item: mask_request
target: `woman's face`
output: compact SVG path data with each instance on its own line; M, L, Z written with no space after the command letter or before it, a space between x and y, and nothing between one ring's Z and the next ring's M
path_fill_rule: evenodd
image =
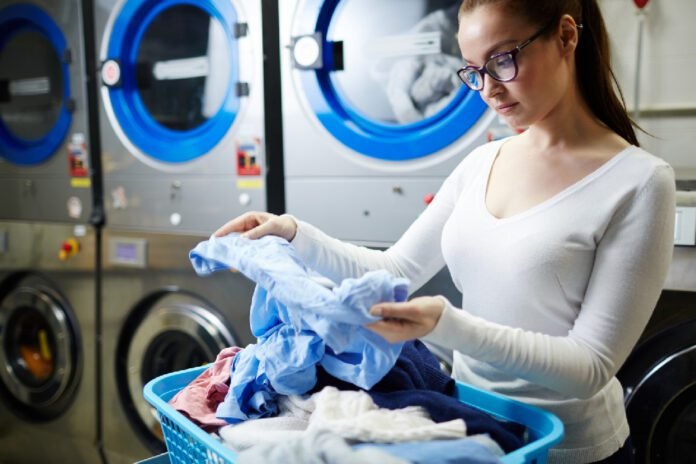
M501 116L513 127L522 128L533 124L548 116L559 102L566 91L571 80L567 66L563 66L563 57L562 48L553 27L551 37L546 34L538 38L522 49L515 57L518 68L517 78L508 82L498 82L485 73L483 81L484 85L480 93L485 102ZM467 65L483 66L492 55L511 50L538 32L540 27L529 23L523 19L509 14L497 4L478 7L461 15L458 36L458 41L462 55Z

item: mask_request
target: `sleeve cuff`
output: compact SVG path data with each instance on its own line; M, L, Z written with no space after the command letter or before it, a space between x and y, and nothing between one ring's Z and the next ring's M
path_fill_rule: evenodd
M467 340L475 340L474 334L475 330L470 320L473 316L463 310L454 307L448 299L440 295L438 296L445 304L444 309L434 329L421 339L444 348L461 351Z
M296 251L303 261L311 266L314 264L318 250L318 244L321 243L321 232L309 223L302 221L291 215L287 214L283 216L288 216L294 220L297 226L295 235L289 243L294 247Z

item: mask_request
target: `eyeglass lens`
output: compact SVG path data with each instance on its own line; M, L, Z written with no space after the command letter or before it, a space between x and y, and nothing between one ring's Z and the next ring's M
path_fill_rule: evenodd
M505 53L494 57L487 61L484 67L487 73L493 78L499 81L505 82L514 79L516 75L516 66L515 59L512 53ZM475 69L466 69L461 72L460 77L469 87L475 90L480 90L483 86L483 77L480 71Z
M509 80L515 78L515 61L512 53L505 53L495 57L486 62L485 68L491 76L498 80L503 81Z

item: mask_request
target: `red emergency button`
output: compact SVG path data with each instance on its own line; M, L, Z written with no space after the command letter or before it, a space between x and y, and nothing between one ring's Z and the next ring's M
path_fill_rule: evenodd
M78 241L74 238L68 238L62 242L58 257L62 262L73 256L77 254L80 250L80 246Z
M429 205L434 199L435 195L431 193L429 193L425 195L423 200L426 205Z

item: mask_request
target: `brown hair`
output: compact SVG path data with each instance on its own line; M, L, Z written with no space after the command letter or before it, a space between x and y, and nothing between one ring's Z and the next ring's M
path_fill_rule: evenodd
M639 146L633 126L635 125L626 111L623 96L611 66L611 60L608 36L602 15L596 0L463 0L459 12L459 16L482 5L499 4L512 13L525 18L531 23L540 27L553 22L559 22L564 13L572 16L578 24L582 24L582 32L576 51L576 76L581 93L594 115L603 123L633 145Z

